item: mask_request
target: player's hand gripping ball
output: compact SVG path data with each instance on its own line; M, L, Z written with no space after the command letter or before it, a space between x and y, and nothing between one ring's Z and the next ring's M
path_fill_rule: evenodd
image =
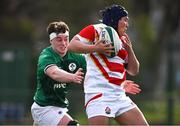
M115 52L113 52L108 54L104 54L107 56L111 58L117 55L119 51L122 47L122 43L118 35L118 34L112 27L108 26L106 27L104 27L101 32L100 35L99 40L101 40L105 42L106 43L110 43L112 47L113 45L114 47L113 51Z

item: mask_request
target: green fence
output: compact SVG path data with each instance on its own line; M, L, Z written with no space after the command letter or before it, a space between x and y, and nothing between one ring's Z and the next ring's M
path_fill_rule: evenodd
M8 122L21 122L26 112L26 107L28 103L30 94L29 82L30 72L30 61L31 63L29 52L30 54L30 49L23 45L14 46L10 45L11 46L1 46L0 49L0 100L0 124L4 124Z

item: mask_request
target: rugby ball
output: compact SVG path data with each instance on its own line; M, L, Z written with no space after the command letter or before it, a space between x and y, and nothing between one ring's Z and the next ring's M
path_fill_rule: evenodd
M109 26L105 26L107 27L103 27L100 33L99 40L105 41L103 42L106 43L110 43L112 47L113 45L114 47L114 52L108 54L104 54L107 56L111 58L117 55L117 54L122 47L122 43L117 32L114 30L115 29Z

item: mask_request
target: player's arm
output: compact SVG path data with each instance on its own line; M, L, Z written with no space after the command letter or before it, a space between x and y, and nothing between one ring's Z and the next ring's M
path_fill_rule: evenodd
M51 65L53 66L48 67L45 71L46 74L54 80L58 81L59 82L65 82L69 83L73 82L76 83L81 84L84 77L83 78L84 73L83 73L81 68L79 68L75 74L71 73L69 73L63 70L58 68L56 65Z
M134 53L133 49L130 49L129 53L128 54L128 62L127 71L130 75L134 76L138 74L139 72L139 66L140 66L139 62L136 57Z
M96 43L93 45L86 44L81 42L77 36L74 36L70 43L68 47L68 50L75 52L82 53L91 53L95 52L102 53L107 53L112 52L112 48L114 47L110 47L110 44L105 44L101 41L94 42Z
M72 51L80 53L90 53L94 52L103 53L107 53L111 51L113 47L110 47L110 44L106 44L102 42L104 41L98 41L94 42L95 36L95 30L93 26L91 25L90 25L86 27L80 31L78 35L74 36L70 42L68 48L71 52ZM94 44L91 43L95 42L94 43Z
M135 54L133 49L132 44L127 34L124 35L126 36L122 36L125 38L122 38L123 41L126 49L128 53L128 64L126 69L127 69L128 74L132 75L133 76L137 75L139 72L139 67L140 65L138 60Z
M81 42L77 36L74 36L70 42L69 47L68 45L68 50L75 52L82 53L91 53L96 51L97 50L95 45L89 45Z

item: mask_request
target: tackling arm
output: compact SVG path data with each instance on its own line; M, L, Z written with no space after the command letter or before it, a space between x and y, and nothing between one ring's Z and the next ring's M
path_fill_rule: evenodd
M79 68L77 72L75 74L69 73L61 69L60 69L55 65L53 65L46 69L46 71L45 71L48 76L55 80L59 82L65 82L69 83L72 82L76 83L81 84L82 81L84 77L83 78L84 73L82 72L82 68Z

